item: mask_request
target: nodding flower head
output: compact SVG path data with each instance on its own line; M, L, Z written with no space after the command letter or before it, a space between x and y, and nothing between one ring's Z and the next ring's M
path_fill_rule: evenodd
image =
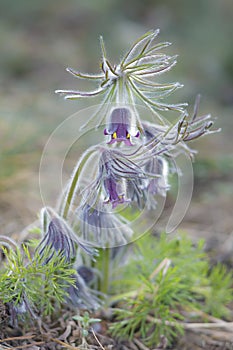
M94 242L103 248L105 247L122 245L128 243L133 234L132 230L129 226L127 220L122 217L121 216L108 211L106 207L98 208L99 207L94 208L87 204L82 207L77 208L76 212L78 219L80 223L80 227L84 240Z
M111 144L115 142L122 142L122 141L127 145L132 145L131 141L131 137L137 137L139 136L139 132L133 125L133 118L129 109L127 108L115 108L110 115L107 125L107 127L104 131L105 136L106 135L110 135L111 137L110 141L107 143Z
M102 179L102 186L107 197L104 203L111 203L113 209L118 205L129 201L129 199L125 198L125 192L127 192L126 185L125 187L126 182L135 182L135 178L136 180L147 177L146 176L142 169L137 164L130 160L121 152L113 150L109 150L105 149L102 153L100 160L99 173L99 178Z
M28 298L25 291L22 291L22 294L20 300L14 302L12 301L8 303L7 303L9 315L10 315L10 325L15 328L18 327L18 322L19 318L24 318L25 313L29 313L30 315L33 319L37 319L37 314L36 316L34 305L32 305L32 303Z
M75 284L74 285L70 285L67 290L67 301L70 306L70 304L72 305L79 308L91 310L96 310L100 307L101 303L100 300L97 295L95 295L94 291L89 288L80 274L77 274L72 276L75 280Z
M54 218L50 221L47 232L39 244L37 248L39 254L42 258L45 254L47 247L50 247L50 251L49 256L45 259L45 264L49 262L55 254L60 253L62 257L65 257L66 262L71 262L75 255L75 241L71 238L69 230L67 226L63 221L58 218Z
M134 201L131 195L133 190L139 197L143 197L143 192L145 188L144 182L146 183L154 178L160 177L159 173L149 171L145 168L145 164L154 157L153 152L153 148L150 153L150 148L139 146L136 151L135 151L130 154L126 154L118 150L107 148L100 145L96 150L96 159L98 163L97 171L93 174L95 177L88 186L85 183L85 177L83 181L82 198L79 207L84 207L88 205L95 208L101 208L107 204L110 204L114 210L118 205ZM82 178L82 172L79 177Z

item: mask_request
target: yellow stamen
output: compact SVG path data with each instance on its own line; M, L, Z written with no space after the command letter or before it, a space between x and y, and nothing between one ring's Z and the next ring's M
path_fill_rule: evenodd
M115 139L117 138L117 133L115 131L112 136L114 140Z
M130 134L128 132L126 138L129 139L130 139Z

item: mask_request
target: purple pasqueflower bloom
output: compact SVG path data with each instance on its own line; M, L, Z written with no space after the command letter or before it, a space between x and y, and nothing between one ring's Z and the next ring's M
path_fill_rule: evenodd
M57 218L53 218L50 222L46 233L42 240L39 244L37 248L39 255L43 258L45 255L47 246L51 248L48 256L46 258L44 264L48 263L54 255L60 253L62 257L65 257L66 262L71 262L75 255L76 250L75 247L75 241L71 238L71 234L67 225L61 219Z
M128 201L124 199L124 193L119 194L119 187L120 187L116 179L112 176L108 176L103 182L103 186L106 192L107 196L107 198L104 203L111 203L113 209L118 206L116 205L122 204L125 202L127 202Z
M29 313L32 319L37 319L37 316L35 312L35 305L32 305L32 304L28 299L25 292L23 292L21 296L21 298L17 303L13 301L7 303L9 315L10 315L10 325L14 327L18 327L18 319L23 316L27 313Z
M55 254L59 254L64 257L66 262L72 262L76 255L76 250L77 246L79 247L87 254L94 257L97 253L97 251L85 243L85 244L79 239L67 222L60 217L55 217L50 220L47 231L37 248L38 255L43 259L43 264L47 263L52 259ZM47 257L47 247L50 248Z
M130 201L129 199L124 197L128 190L125 187L126 182L131 182L134 184L138 182L134 180L137 180L142 178L146 178L144 171L135 163L127 158L123 153L118 151L105 149L102 153L100 160L99 171L99 176L102 181L102 185L107 198L106 197L105 203L111 203L113 209L119 204Z
M100 306L100 300L97 295L95 295L94 291L89 288L86 283L83 277L78 273L71 276L75 279L75 281L74 285L70 285L67 290L67 301L70 306L70 304L72 305L83 309L94 310L98 309Z
M112 144L116 142L121 142L123 141L126 145L130 146L132 145L131 141L131 137L139 137L139 132L135 126L133 124L133 119L130 110L127 108L115 108L110 115L107 125L107 126L104 131L105 136L106 135L110 135L111 137L110 141L107 143Z
M81 191L82 197L80 207L88 205L95 208L99 208L101 204L111 204L114 210L119 204L130 202L131 198L128 194L128 184L142 197L142 193L141 180L145 180L158 175L156 175L147 173L144 168L144 164L139 164L144 162L145 155L148 151L148 149L139 147L140 154L138 158L137 151L129 155L114 149L109 149L101 146L97 148L98 153L97 154L98 164L97 173L92 173L96 177L91 181L90 185L85 185L86 176L83 180L84 187ZM148 153L147 155L146 160L150 158Z
M90 267L88 267L84 265L80 265L77 269L78 274L83 278L84 282L88 285L95 280L95 278L94 269Z
M110 247L122 245L128 243L134 233L128 224L128 221L121 216L112 212L109 212L105 206L99 207L93 207L88 204L84 204L86 205L77 208L76 213L79 221L80 229L82 233L82 237L85 241L94 242L102 248L112 246Z

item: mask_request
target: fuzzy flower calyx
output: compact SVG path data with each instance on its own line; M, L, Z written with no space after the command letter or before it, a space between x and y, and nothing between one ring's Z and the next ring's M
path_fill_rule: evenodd
M40 256L42 256L45 252L47 247L50 247L51 252L49 256L46 260L46 264L52 259L53 255L60 253L64 257L67 262L71 262L75 255L75 243L71 237L68 229L64 222L57 218L53 218L50 222L46 233L42 240L37 248Z

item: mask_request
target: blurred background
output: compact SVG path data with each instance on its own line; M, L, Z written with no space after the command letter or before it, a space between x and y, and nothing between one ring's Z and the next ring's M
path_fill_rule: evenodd
M172 71L163 76L165 81L180 81L185 87L175 94L174 100L178 102L187 102L192 106L198 92L202 95L200 114L210 113L217 118L216 126L222 128L222 132L195 142L193 146L199 150L194 166L195 176L195 186L193 200L181 227L197 236L211 236L229 246L229 238L232 242L233 222L233 152L232 141L233 117L233 0L178 0L174 1L164 0L84 0L53 1L43 0L0 0L0 159L0 220L1 234L16 234L37 218L37 214L42 205L38 181L38 169L43 148L51 132L70 115L89 105L90 100L86 104L75 101L66 101L54 94L54 90L64 88L85 88L81 83L66 72L65 67L71 67L86 72L98 72L100 60L99 35L103 35L110 60L116 63L137 37L150 29L157 28L161 30L159 41L169 41L174 44L166 51L173 54L179 54L178 63Z

